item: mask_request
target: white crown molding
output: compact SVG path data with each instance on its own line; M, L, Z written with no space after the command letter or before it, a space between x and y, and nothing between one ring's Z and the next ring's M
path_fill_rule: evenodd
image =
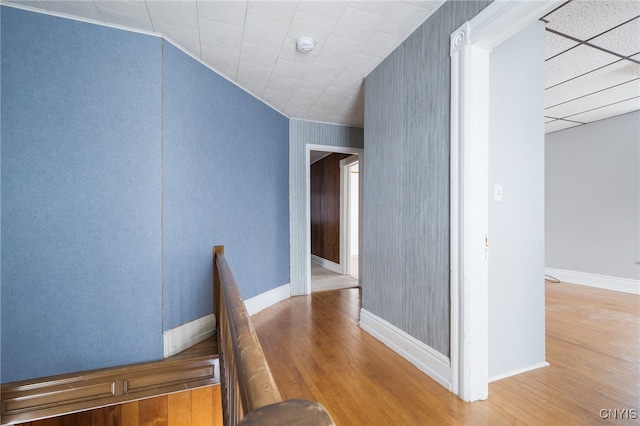
M164 358L172 356L206 339L214 334L216 325L216 318L213 313L169 330L163 332L163 346Z
M291 284L285 284L244 301L247 312L251 316L279 302L287 299L291 297Z
M575 271L550 268L545 268L545 274L549 275L563 282L580 285L615 291L632 294L640 295L640 280L631 279L602 275Z
M449 390L451 386L451 368L449 358L386 321L364 309L360 310L360 327L411 363L424 373Z

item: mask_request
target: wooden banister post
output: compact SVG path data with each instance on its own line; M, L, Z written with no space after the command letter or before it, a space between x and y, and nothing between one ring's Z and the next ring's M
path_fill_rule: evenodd
M215 315L219 315L220 311L220 279L219 272L216 260L216 256L219 254L224 254L224 245L218 245L212 247L213 261L213 310Z

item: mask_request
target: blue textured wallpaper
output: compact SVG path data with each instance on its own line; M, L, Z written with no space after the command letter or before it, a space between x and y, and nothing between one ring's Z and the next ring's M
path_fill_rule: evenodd
M288 119L194 60L170 44L164 42L164 330L169 329L212 312L212 278L211 245L222 244L242 295L246 299L289 282L288 125Z
M2 16L2 107L1 184L2 379L6 382L52 374L148 360L162 356L161 314L161 160L161 56L160 39L3 7Z
M3 7L1 20L1 228L1 381L6 382L162 358L162 332L212 312L211 246L223 243L243 296L248 298L289 282L288 143L288 119L159 38Z

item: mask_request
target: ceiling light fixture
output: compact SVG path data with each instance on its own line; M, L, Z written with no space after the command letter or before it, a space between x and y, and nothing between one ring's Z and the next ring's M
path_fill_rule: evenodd
M301 37L296 40L296 47L299 52L303 53L307 53L314 49L314 45L315 43L313 38L309 37Z

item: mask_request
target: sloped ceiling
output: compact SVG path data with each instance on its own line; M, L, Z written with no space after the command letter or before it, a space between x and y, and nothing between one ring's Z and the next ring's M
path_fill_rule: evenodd
M444 1L411 1L237 0L228 1L208 0L2 0L4 4L161 34L227 78L289 117L362 127L364 112L363 78L437 9ZM558 8L542 18L547 24L546 48L545 127L550 132L640 109L640 2L635 0L574 0L559 4ZM295 40L303 36L312 37L316 43L313 51L302 54L295 49Z

